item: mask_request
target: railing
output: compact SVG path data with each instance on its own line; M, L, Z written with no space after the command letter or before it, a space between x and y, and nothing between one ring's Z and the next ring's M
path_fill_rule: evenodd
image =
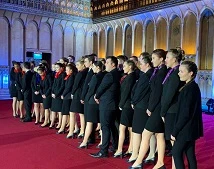
M71 15L85 17L85 18L89 18L91 17L90 6L90 1L88 0L71 0L73 1L59 0L0 0L0 4L3 3L12 4L18 6L29 8L31 8L43 11L56 13L59 14L67 14Z

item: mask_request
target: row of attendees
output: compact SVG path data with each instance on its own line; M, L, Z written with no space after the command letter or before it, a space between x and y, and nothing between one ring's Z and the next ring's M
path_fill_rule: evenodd
M186 153L190 168L197 168L197 164L195 154L195 140L203 135L200 89L194 80L197 73L197 67L194 62L185 61L180 64L182 57L182 53L175 49L170 50L166 53L163 49L156 49L151 56L144 54L139 59L140 71L136 64L137 59L133 57L129 60L122 56L118 58L111 56L107 57L105 65L100 61L95 61L94 55L89 55L78 61L74 64L67 64L65 69L64 64L58 62L55 65L55 73L47 69L47 65L43 63L37 68L37 73L33 74L30 70L30 63L24 63L23 74L15 63L14 67L15 77L14 86L16 87L18 100L20 100L19 93L23 94L26 116L23 120L23 122L31 121L31 106L33 100L36 117L36 124L43 119L39 117L39 107L45 110L45 119L41 126L44 127L54 128L57 116L58 120L56 127L58 130L57 134L65 133L65 128L69 123L69 131L66 138L75 138L78 129L76 121L76 114L80 115L80 131L78 137L84 139L78 148L87 148L89 143L95 143L95 131L101 126L101 134L100 151L90 156L99 158L108 157L109 145L111 139L113 151L115 150L114 157L121 157L125 154L130 156L128 162L135 163L129 168L142 168L142 162L149 148L149 154L144 163L155 161L155 153L157 147L158 158L154 169L164 168L165 139L170 140L173 147L173 157L176 164L172 163L172 169L177 168L181 169L185 168L183 157L183 153ZM125 138L126 128L128 128L129 134L129 146L127 151L123 153L123 146ZM119 122L119 133L115 124Z

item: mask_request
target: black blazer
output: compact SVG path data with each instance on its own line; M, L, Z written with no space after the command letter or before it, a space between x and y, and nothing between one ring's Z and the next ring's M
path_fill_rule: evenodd
M119 107L123 109L124 108L131 108L131 92L133 87L136 82L137 76L136 78L136 74L135 72L131 72L133 73L128 74L122 82L121 84L120 91L120 98Z
M16 72L15 74L14 69L16 68L12 67L10 73L10 80L12 84L14 84L16 80Z
M203 127L202 116L201 99L201 95L200 90L198 84L194 81L192 81L184 87L181 91L179 95L178 102L179 109L176 115L174 130L173 129L172 135L177 139L181 139L184 141L192 141L197 139L203 136Z
M66 75L65 72L62 72L59 76L58 78L54 78L54 82L52 88L52 94L56 94L55 95L56 98L60 98L64 90L65 82L64 78L65 78Z
M81 99L81 95L84 83L88 70L86 69L83 70L77 73L75 79L71 94L73 95L73 99L78 100L80 101Z
M90 82L92 77L94 74L93 70L92 69L88 70L90 69L87 69L88 72L85 79L82 91L81 95L81 99L79 100L85 100L85 97L88 91L89 86L89 82Z
M118 108L119 100L120 84L119 79L120 81L120 75L117 69L118 68L116 68L111 71L107 73L106 74L103 79L99 87L96 92L96 99L99 99L100 103L99 104L99 109L102 110L117 110Z
M31 87L31 83L33 75L33 71L32 73L29 69L29 71L27 71L24 75L22 79L22 92L25 93L23 94L28 93L32 91Z
M75 78L75 73L72 73L70 77L66 80L65 81L65 87L62 95L63 97L63 99L71 99L71 95L74 82Z
M22 89L22 78L23 76L21 72L17 73L16 72L16 76L15 85L17 89L17 90L21 91Z
M52 76L50 75L46 75L45 79L40 81L40 91L41 95L45 95L46 97L51 96L52 87L53 81Z
M150 77L151 77L154 70L154 69L151 68L145 73L142 72L138 80L135 84L132 91L131 100L131 104L133 104L135 108L136 107L143 109L147 109L148 107L148 103L151 90L150 89Z
M149 99L148 109L150 112L154 112L156 110L160 111L159 110L155 108L160 108L161 102L160 104L161 100L161 99L163 87L162 83L167 73L167 68L164 64L163 67L159 69L153 78L151 79L150 84L151 91Z
M34 73L31 83L32 92L35 93L33 92L40 91L40 84L41 78L40 76L40 80L37 84L36 79L37 73Z
M101 83L103 78L106 73L107 72L100 72L98 73L93 75L93 76L90 82L89 83L89 88L85 98L85 101L89 102L89 104L97 104L94 99L94 94L95 96L96 91Z
M173 71L163 85L163 90L161 100L161 116L164 117L168 113L176 113L178 108L177 99L178 101L179 90L184 84L184 82L181 82L179 76L178 77L179 68L177 68L177 69Z

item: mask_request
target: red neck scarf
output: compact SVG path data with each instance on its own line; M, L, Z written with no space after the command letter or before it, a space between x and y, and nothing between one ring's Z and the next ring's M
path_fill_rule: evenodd
M72 73L70 74L69 74L63 79L66 80L70 77Z
M46 72L44 72L44 75L41 75L41 80L45 80L46 76Z
M128 75L124 75L120 80L120 85L122 83L127 76Z
M55 77L56 78L58 78L63 71L58 71L60 72L56 72Z
M14 69L14 72L17 73L21 72L21 69Z

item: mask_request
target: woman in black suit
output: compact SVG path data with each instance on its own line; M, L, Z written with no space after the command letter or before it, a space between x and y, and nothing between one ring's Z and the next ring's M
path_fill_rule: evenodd
M179 90L180 92L178 100L178 111L176 115L175 122L171 137L172 140L175 141L173 146L172 153L174 160L176 169L185 169L183 154L186 154L189 169L197 169L197 162L195 154L195 141L203 136L203 125L202 118L201 99L201 95L200 90L198 84L194 80L197 74L197 67L195 63L190 61L183 61L179 69L179 76L181 81L185 82L185 85Z
M93 124L96 124L100 122L99 117L99 105L95 102L94 97L95 94L97 89L101 83L102 80L105 74L105 72L103 72L105 68L103 67L105 67L102 63L101 61L95 61L93 64L93 65L92 69L95 74L93 75L91 80L89 83L89 88L85 98L85 100L89 103L88 106L86 121L86 127L83 141L82 142L79 147L80 148L87 148L87 144L89 137L92 132L93 126Z
M180 81L180 79L178 75L180 63L182 59L182 54L176 49L170 49L167 54L165 62L168 68L170 68L162 84L163 84L163 91L161 99L161 116L164 122L165 126L165 139L169 141L171 140L171 143L173 147L173 142L171 139L171 136L174 124L175 118L177 112L178 106L177 102L178 98L179 90L183 85L184 83ZM174 162L172 159L172 169L175 169Z
M151 91L148 104L148 107L146 111L149 117L146 123L145 128L142 134L142 139L138 157L135 162L132 166L132 168L141 168L142 166L142 161L146 154L149 148L150 137L151 138L154 133L157 139L158 160L156 164L153 169L165 169L164 161L165 147L164 128L164 124L160 115L161 107L161 103L160 105L161 100L162 90L162 83L167 73L167 68L164 64L164 62L166 58L166 52L161 49L157 49L153 51L152 56L152 61L153 65L155 68L153 73L150 79L150 87Z
M70 118L70 122L69 133L67 134L67 138L74 138L74 134L76 134L76 132L74 130L75 124L76 122L75 113L79 113L80 117L80 122L81 128L80 132L78 136L82 136L83 137L84 132L85 128L84 113L84 106L80 101L81 94L84 83L87 74L87 70L89 69L85 69L84 62L83 60L80 60L76 62L76 65L78 72L76 75L74 83L71 94L72 100L72 102L70 106L70 112L69 110Z
M59 134L64 133L65 128L67 120L69 116L69 112L71 103L72 101L71 97L71 93L73 86L75 78L75 76L77 72L77 71L76 67L72 64L68 64L66 67L66 73L67 75L64 80L65 80L65 87L63 92L61 96L62 101L63 99L62 110L62 124L58 132L56 133Z
M16 86L16 79L17 73L21 72L20 64L16 62L13 62L13 66L10 72L10 82L11 80L10 89L10 97L14 98L13 99L12 106L13 113L13 117L18 117L18 107L19 105L17 100L18 92Z
M35 67L34 70L34 74L31 82L32 94L32 101L34 104L35 118L36 116L35 124L42 123L42 121L44 114L44 110L42 96L40 92L40 85L41 77L37 72L38 67Z
M24 117L24 111L23 113L24 105L24 96L22 90L21 92L22 88L22 80L25 73L24 70L23 72L21 68L21 71L17 72L16 75L16 79L15 84L17 91L17 99L19 103L17 104L19 105L20 119L23 119ZM21 67L23 66L22 64Z
M43 105L45 112L45 119L42 125L40 126L43 127L47 127L49 125L50 121L50 115L51 101L52 101L51 97L51 93L53 80L51 76L51 75L46 73L46 70L44 66L39 66L37 70L38 74L41 76L40 87L40 93L42 97L43 101Z
M143 131L146 123L149 116L147 115L146 110L148 107L148 102L150 94L150 89L149 82L153 72L153 67L150 56L144 56L140 61L140 67L142 72L141 73L139 79L134 86L132 92L131 101L131 105L134 110L132 126L133 144L131 156L128 161L130 162L135 161L138 156L141 140ZM153 152L148 157L152 158L153 155L154 157L154 145L150 151L151 152Z
M58 126L57 124L56 129L59 129L61 127L62 115L61 110L62 112L62 101L61 96L64 90L64 87L65 83L64 79L66 75L64 71L64 65L60 63L56 63L55 65L55 69L56 73L55 75L53 84L52 89L52 95L51 93L52 98L52 102L51 109L52 113L51 118L51 123L49 127L51 130L54 126L54 125L56 117L56 113L58 113Z
M134 62L130 60L126 61L125 61L123 65L123 70L125 75L122 77L120 82L121 84L120 92L120 96L119 109L122 110L119 128L119 139L117 151L115 152L114 157L122 157L123 155L123 145L125 138L125 134L127 126L129 131L129 136L130 140L129 145L128 152L131 152L132 150L132 124L133 114L134 112L131 106L131 92L134 85L136 81L137 77L135 72L136 66Z

